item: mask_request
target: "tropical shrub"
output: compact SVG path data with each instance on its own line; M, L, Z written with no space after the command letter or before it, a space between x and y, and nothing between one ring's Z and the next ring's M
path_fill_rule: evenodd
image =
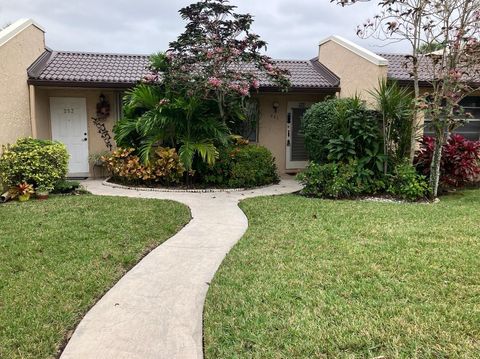
M389 175L389 185L387 192L397 197L407 200L414 201L428 196L429 192L429 187L427 179L425 176L419 174L413 166L408 163L404 163L396 166L392 174Z
M78 181L74 181L62 179L63 180L60 180L56 183L52 192L53 193L61 194L72 193L80 189L80 182Z
M442 149L442 157L440 165L440 180L443 187L460 187L477 180L480 175L480 141L471 141L458 134L452 134ZM431 166L436 139L432 137L425 136L421 142L420 148L416 155L415 162L420 173L426 176L430 175Z
M334 199L349 197L358 194L357 189L354 184L355 172L354 165L342 163L329 163L321 165L314 162L311 162L303 172L297 175L297 178L304 186L301 193L307 196L317 197L336 198Z
M0 158L0 181L8 188L16 186L21 183L27 183L36 188L41 186L49 189L53 189L56 182L65 178L68 170L68 162L69 156L65 145L59 142L46 140L41 140L29 138L21 138L13 145L3 147L3 153Z
M178 156L175 149L159 147L155 152L153 159L147 164L142 163L139 157L134 154L134 149L118 149L109 156L103 158L107 169L111 173L114 180L126 183L140 184L142 183L149 184L155 182L159 182L165 184L169 184L178 183L183 176L185 169Z
M269 150L264 147L255 145L236 145L225 147L220 150L219 157L215 164L199 170L199 175L203 183L214 185L221 187L244 188L266 185L278 182L279 180L274 157Z
M376 107L380 115L382 123L383 147L383 152L393 164L401 164L405 159L410 157L412 139L412 135L414 127L414 97L410 89L400 86L395 82L382 79L376 89L369 92L376 101ZM387 172L387 160L383 171Z
M372 170L365 168L363 164L351 159L350 163L337 162L333 162L321 165L313 162L310 162L307 168L302 172L297 175L297 179L305 186L301 193L305 195L314 197L337 198L344 198L367 194L376 194L385 190L385 178L376 176Z
M249 145L237 147L232 155L233 165L231 171L231 176L229 180L229 186L234 188L239 187L249 187L260 186L275 183L279 181L275 160L271 152L266 148L262 146Z
M336 136L337 108L340 100L336 99L330 99L312 105L305 113L303 119L303 130L305 138L305 144L310 160L318 162L323 162L327 159L329 152L327 148L330 139L334 136Z
M368 110L363 102L358 98L347 98L345 99L330 99L316 104L307 111L304 117L303 130L304 130L306 147L310 160L318 163L335 162L348 162L354 160L361 162L376 173L380 166L382 170L385 159L383 152L382 138L379 126L379 116L377 112Z

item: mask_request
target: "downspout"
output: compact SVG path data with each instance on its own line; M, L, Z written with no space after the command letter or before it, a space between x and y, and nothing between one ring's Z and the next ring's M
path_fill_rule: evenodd
M35 110L36 106L36 102L35 89L34 85L29 85L29 98L30 112L31 130L31 134L33 138L38 138L37 124L36 119L36 112Z

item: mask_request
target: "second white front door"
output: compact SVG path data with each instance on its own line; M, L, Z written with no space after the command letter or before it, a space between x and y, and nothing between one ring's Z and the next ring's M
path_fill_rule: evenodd
M52 138L65 144L70 155L69 164L69 176L88 176L89 172L89 166L88 157L89 153L88 146L88 127L86 105L86 98L60 97L50 97L50 104Z
M308 155L305 146L305 142L302 125L303 116L307 109L309 104L301 103L288 103L287 126L287 130L286 169L289 170L305 168L308 162Z

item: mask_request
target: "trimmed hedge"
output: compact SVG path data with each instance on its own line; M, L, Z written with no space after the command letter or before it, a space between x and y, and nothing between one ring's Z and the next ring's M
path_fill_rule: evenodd
M52 190L57 182L65 178L68 170L68 165L69 155L64 144L56 141L42 140L30 138L21 138L13 145L3 147L3 153L0 159L0 180L6 188L12 187L24 182L32 185L36 188L41 186Z
M240 188L246 188L267 185L279 182L275 160L271 152L266 148L262 146L252 145L239 145L220 149L218 159L214 165L197 170L201 181L207 184L223 187Z

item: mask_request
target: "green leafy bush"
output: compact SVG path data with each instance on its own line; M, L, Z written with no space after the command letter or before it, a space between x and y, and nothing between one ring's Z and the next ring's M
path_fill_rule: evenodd
M150 162L145 165L138 156L134 154L134 149L118 149L109 156L103 157L106 167L111 174L113 179L120 182L134 184L150 184L156 182L169 185L169 184L178 183L183 176L185 169L179 158L178 154L174 148L169 148L159 147L155 152L155 154Z
M337 199L357 196L363 194L373 194L384 191L385 187L385 182L383 178L379 177L375 177L374 172L357 161L353 160L348 163L338 162L332 162L323 165L311 162L305 170L297 175L297 179L305 186L301 193L307 196L318 197L333 198Z
M305 113L303 127L307 152L311 161L320 163L331 162L347 162L354 160L365 162L370 156L367 152L374 152L383 147L381 134L378 113L367 109L365 105L358 97L342 99L331 99L315 104ZM370 163L370 167L375 171L376 159Z
M337 107L339 100L335 99L330 99L312 105L305 113L303 119L303 130L305 137L305 145L311 161L322 162L327 159L329 152L326 147L331 137L336 135Z
M68 170L68 162L69 156L65 145L59 142L46 140L41 140L29 138L21 138L13 145L3 147L3 153L0 159L0 178L5 187L12 187L24 182L32 185L36 188L41 186L49 189L53 189L55 184L60 180L65 178Z
M427 197L429 193L429 186L426 177L417 173L416 169L408 163L403 163L395 167L393 174L389 175L390 178L389 185L387 192L395 196L412 201Z
M255 145L238 145L224 148L219 151L219 157L214 165L203 169L199 169L200 180L208 184L215 185L221 187L244 188L266 185L278 182L279 180L274 158L270 151L264 147Z
M311 162L305 170L297 175L297 178L304 186L302 193L307 196L317 197L336 198L334 199L349 197L357 194L358 190L354 184L355 172L354 165L341 163L329 163L322 165L312 162Z
M80 187L80 182L78 181L72 181L64 179L60 180L56 183L52 192L55 193L60 194L71 193L77 191Z

